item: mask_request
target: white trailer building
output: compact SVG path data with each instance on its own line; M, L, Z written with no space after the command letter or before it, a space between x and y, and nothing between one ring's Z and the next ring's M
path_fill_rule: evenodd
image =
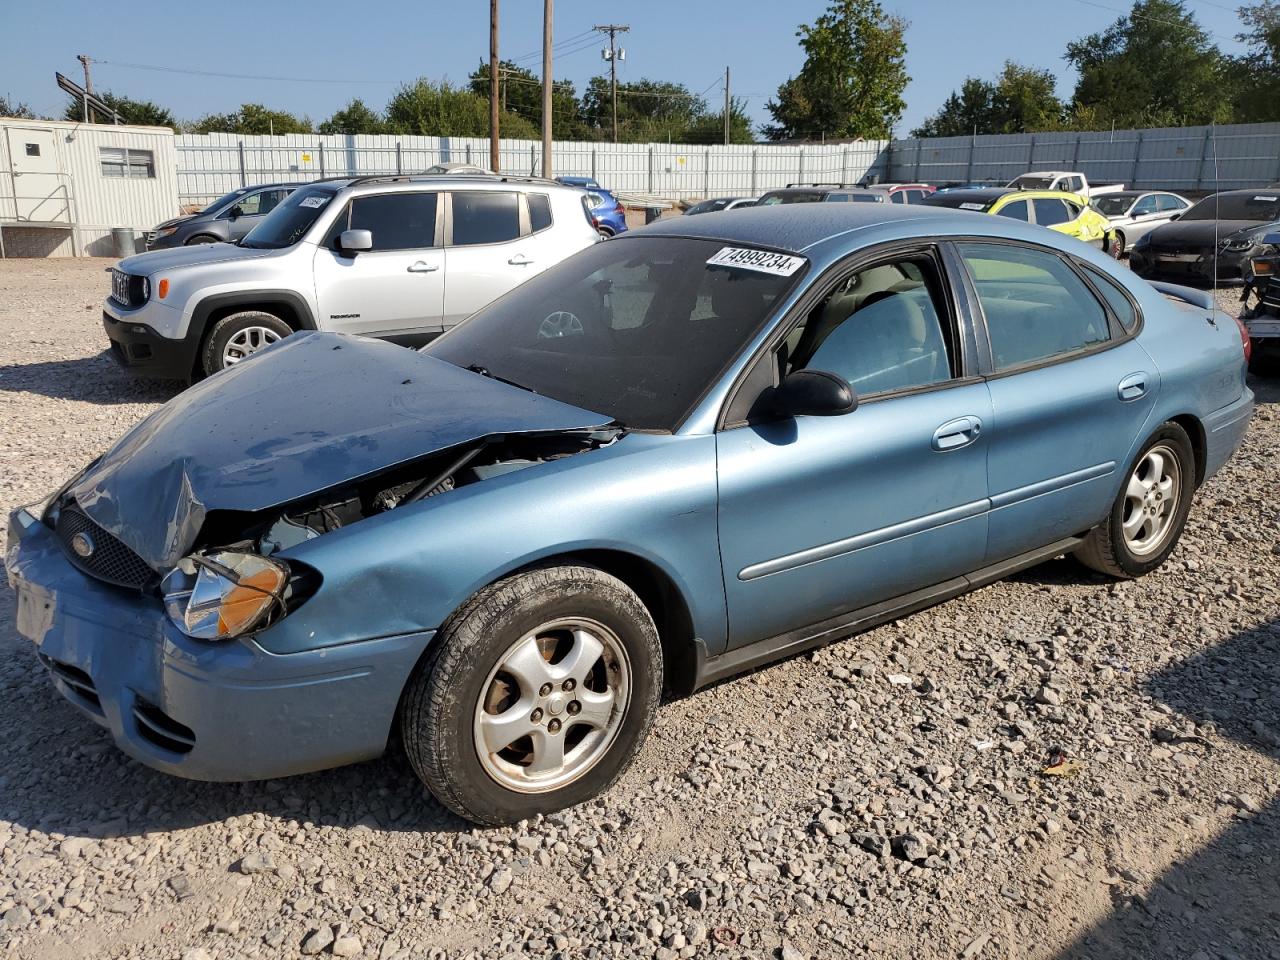
M176 162L173 132L168 128L0 118L0 257L113 256L112 228L131 228L136 236L178 213Z

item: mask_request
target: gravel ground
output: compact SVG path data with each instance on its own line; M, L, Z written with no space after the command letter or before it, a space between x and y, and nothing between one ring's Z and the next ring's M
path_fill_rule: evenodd
M855 638L663 706L656 734L625 779L597 803L510 829L477 830L457 820L422 791L399 756L317 775L240 785L193 784L150 771L119 754L101 731L56 695L29 645L14 633L12 594L0 590L0 955L24 958L143 958L197 960L318 955L375 958L914 958L1280 958L1280 517L1277 510L1280 381L1254 381L1259 409L1241 453L1199 493L1183 543L1163 569L1135 583L1112 583L1065 559ZM39 498L173 392L127 381L105 355L97 305L107 286L103 261L0 261L0 509ZM1071 779L1041 773L1054 748L1081 764Z

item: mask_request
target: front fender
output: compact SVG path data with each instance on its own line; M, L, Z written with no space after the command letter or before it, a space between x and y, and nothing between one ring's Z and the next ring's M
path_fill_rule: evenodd
M661 569L681 593L689 609L695 635L714 653L725 648L726 618L716 528L715 437L630 434L607 447L486 480L372 517L283 552L319 571L323 579L314 596L257 638L272 653L288 653L334 646L372 637L435 629L475 591L517 569L546 558L589 550L610 550L638 557Z

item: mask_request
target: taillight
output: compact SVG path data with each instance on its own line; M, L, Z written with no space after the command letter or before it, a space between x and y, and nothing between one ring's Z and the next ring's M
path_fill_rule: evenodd
M593 228L599 229L600 225L600 221L597 217L592 217L591 221Z
M620 215L625 215L625 210L622 204L620 202L616 204L614 212Z
M1235 321L1238 328L1242 343L1243 351L1246 362L1250 361L1252 348L1251 339L1248 329L1244 323L1236 316Z

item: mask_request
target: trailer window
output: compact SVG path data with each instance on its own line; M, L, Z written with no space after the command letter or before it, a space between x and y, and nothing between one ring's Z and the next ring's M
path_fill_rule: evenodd
M106 177L137 178L155 178L154 156L153 151L119 147L103 147L99 149L102 175Z

